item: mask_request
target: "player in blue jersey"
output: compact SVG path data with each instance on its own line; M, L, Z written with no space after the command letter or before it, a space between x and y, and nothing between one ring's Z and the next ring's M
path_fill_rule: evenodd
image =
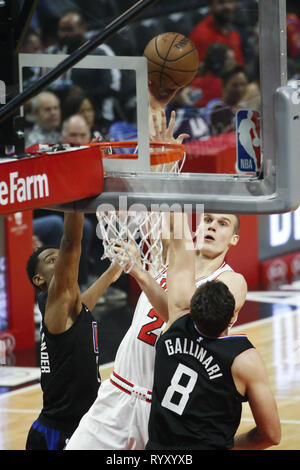
M146 446L147 450L163 450L167 449L192 450L264 449L280 442L281 432L276 402L271 391L263 362L258 352L244 335L228 335L228 327L235 311L235 298L223 281L210 281L195 289L195 249L186 219L180 215L178 224L185 220L186 227L180 227L180 237L176 236L177 227L175 222L169 248L169 261L167 283L169 319L163 332L157 342L151 407L149 422L149 440ZM255 421L256 426L242 435L235 437L240 421L243 401L248 401Z

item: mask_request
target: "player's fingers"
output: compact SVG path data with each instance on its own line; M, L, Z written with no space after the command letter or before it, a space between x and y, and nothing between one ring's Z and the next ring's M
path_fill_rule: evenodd
M181 134L176 138L176 142L180 144L184 141L183 140L190 138L190 135L188 134Z
M152 115L153 127L154 132L151 136L154 141L155 137L157 139L159 136L159 124L158 120L157 115L153 113Z
M171 113L170 119L168 127L168 131L169 137L173 137L175 122L176 116L176 112L173 110Z

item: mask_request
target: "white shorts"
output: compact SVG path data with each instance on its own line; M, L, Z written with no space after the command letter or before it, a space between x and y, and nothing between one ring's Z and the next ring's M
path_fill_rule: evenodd
M141 388L134 393L127 393L122 389L111 383L110 379L106 379L101 385L99 389L97 399L81 420L78 427L70 439L65 450L144 450L148 439L148 423L151 403L145 400Z

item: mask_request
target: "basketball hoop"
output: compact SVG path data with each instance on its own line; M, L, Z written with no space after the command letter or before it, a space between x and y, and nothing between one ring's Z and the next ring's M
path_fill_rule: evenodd
M184 163L186 154L184 145L174 142L160 142L150 142L150 163L151 171L158 172L179 173L181 170ZM96 146L100 148L103 159L116 159L123 160L130 159L130 160L139 158L138 151L138 141L116 141L114 142L94 142L87 144L90 146ZM134 150L132 153L116 152L116 149L129 149Z
M164 215L163 211L133 210L120 210L116 209L106 210L100 207L96 214L98 221L97 234L103 241L104 252L102 259L106 258L121 265L128 274L134 266L147 270L154 276L165 266L164 251L162 242ZM150 142L150 159L151 171L157 172L180 173L185 159L185 146L177 143L155 142ZM138 158L136 141L128 142L100 142L89 145L99 145L103 158L125 159L130 158ZM132 154L114 153L115 148L127 148L136 149ZM121 251L115 249L121 246Z

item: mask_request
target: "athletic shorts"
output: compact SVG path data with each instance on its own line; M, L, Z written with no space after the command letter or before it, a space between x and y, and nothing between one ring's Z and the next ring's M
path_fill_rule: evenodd
M66 444L66 440L70 437L62 431L57 430L40 424L37 419L32 425L29 431L27 438L26 446L26 450L63 450Z
M135 394L128 394L114 385L107 379L100 386L96 400L90 409L82 418L79 425L68 442L65 450L144 450L148 439L148 423L151 403L140 398Z

